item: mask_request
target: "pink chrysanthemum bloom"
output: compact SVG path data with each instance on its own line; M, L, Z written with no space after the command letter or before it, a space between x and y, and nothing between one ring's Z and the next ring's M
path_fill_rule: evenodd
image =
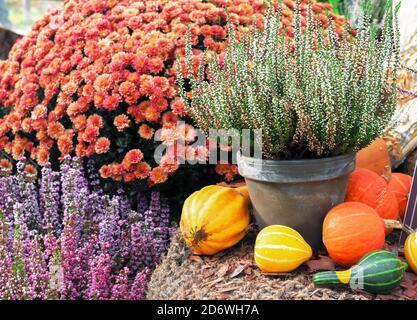
M149 125L145 124L142 124L139 128L138 134L139 132L140 137L146 140L151 140L154 134L154 129L152 129Z
M113 123L119 132L121 132L130 126L131 121L130 120L125 114L121 114L121 115L116 116Z
M110 148L110 141L108 138L104 137L99 137L101 138L98 138L95 144L95 152L98 154L104 154L108 152Z

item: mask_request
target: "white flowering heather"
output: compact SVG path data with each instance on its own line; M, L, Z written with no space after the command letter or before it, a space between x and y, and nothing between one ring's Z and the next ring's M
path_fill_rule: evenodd
M349 36L347 24L343 36L337 36L332 20L326 31L309 7L306 19L306 28L302 27L304 18L298 9L295 15L295 35L293 41L286 38L280 30L280 11L267 14L264 31L254 29L237 41L231 24L229 28L229 46L223 62L215 56L204 60L200 65L198 75L184 74L179 70L178 82L189 113L199 127L208 132L209 128L224 129L263 129L263 157L275 159L289 159L334 156L356 151L368 145L385 130L395 110L396 100L395 82L399 60L399 41L397 11L389 5L381 37L377 37L369 15L365 12L358 27L356 38ZM187 48L188 70L192 70L192 46L189 38ZM190 84L192 99L186 89L186 83Z

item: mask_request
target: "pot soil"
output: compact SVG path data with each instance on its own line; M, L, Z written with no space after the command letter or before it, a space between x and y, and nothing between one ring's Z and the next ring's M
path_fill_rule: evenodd
M307 242L315 249L322 247L322 225L325 215L330 209L344 200L349 176L355 167L355 154L351 154L335 157L316 159L280 161L260 159L242 156L239 152L238 157L239 173L245 178L253 207L254 216L258 225L262 228L271 225L283 225L291 227L300 232Z

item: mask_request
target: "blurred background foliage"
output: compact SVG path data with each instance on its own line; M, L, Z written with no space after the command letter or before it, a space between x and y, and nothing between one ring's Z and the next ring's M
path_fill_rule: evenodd
M0 25L1 25L19 34L26 34L35 22L44 16L49 9L55 6L59 6L63 1L59 0L0 0Z
M319 2L327 2L332 4L334 13L343 15L349 18L351 23L354 28L358 22L361 13L363 12L365 3L369 1L371 6L372 16L375 24L379 26L382 24L387 0L319 0Z

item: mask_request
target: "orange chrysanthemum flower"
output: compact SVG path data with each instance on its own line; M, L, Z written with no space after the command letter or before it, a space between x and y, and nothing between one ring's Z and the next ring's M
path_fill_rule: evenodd
M46 114L47 114L47 110L46 106L42 105L38 105L33 109L32 116L32 120L36 120L38 119L45 118Z
M165 172L169 174L175 172L179 167L179 162L177 161L175 156L170 155L166 155L162 157L161 161L160 166Z
M124 163L128 165L135 164L139 163L143 158L143 153L138 149L132 149L126 154L123 160Z
M86 155L86 146L83 142L77 144L75 150L77 157L82 158Z
M112 87L112 79L110 74L101 74L103 75L99 75L94 82L94 90L104 92L110 90Z
M45 148L39 148L36 153L36 160L38 164L43 165L47 164L49 161L50 153L49 155L49 150Z
M103 121L102 117L96 114L92 114L94 115L90 115L87 120L87 125L92 126L98 127L99 128L103 128Z
M99 137L101 138L98 138L95 144L95 152L98 154L103 154L108 152L110 148L110 141L108 138L104 137Z
M96 141L96 140L99 135L99 128L95 126L87 126L82 136L84 141L87 142L91 143Z
M24 171L25 174L30 177L36 178L38 174L38 170L32 165L30 164L26 164L23 171Z
M132 181L136 180L136 177L134 173L128 172L123 175L123 181L126 183L132 182Z
M134 173L137 179L145 179L149 176L151 169L150 165L148 163L144 162L140 162L135 166Z
M108 165L104 165L100 168L99 172L101 177L105 179L108 178L110 178L112 175L112 168Z
M47 132L50 137L54 139L57 139L64 133L65 129L63 125L61 123L57 122L52 122L48 124L48 127Z
M185 116L186 114L185 104L181 98L177 97L171 103L171 108L174 113L179 116Z
M156 122L159 120L160 116L160 112L158 109L158 107L152 104L149 104L146 109L144 113L144 115L147 121L150 122Z
M81 131L85 129L87 125L87 117L84 115L79 115L74 118L73 119L73 127L75 131Z
M164 182L168 179L168 176L166 172L160 167L155 167L157 168L153 168L149 176L152 183L156 184L160 184Z
M12 164L9 160L5 159L1 159L0 162L0 174L3 175L7 175L11 173L13 169L13 165Z
M125 130L125 129L129 127L131 123L129 118L124 114L123 114L116 116L113 123L114 125L120 133L121 132Z
M63 156L68 155L70 154L73 149L73 143L71 138L66 135L62 135L58 140L58 148L61 153Z
M150 126L146 124L142 124L139 128L138 132L141 138L148 140L152 139L152 138L154 134L154 129L150 127Z
M179 135L179 139L188 143L193 142L196 138L197 134L196 131L193 126L192 126L188 124L182 124L184 125L179 126L177 130Z
M170 111L166 112L165 112L162 117L162 123L163 127L167 128L171 128L176 126L178 121L179 120L177 115Z

